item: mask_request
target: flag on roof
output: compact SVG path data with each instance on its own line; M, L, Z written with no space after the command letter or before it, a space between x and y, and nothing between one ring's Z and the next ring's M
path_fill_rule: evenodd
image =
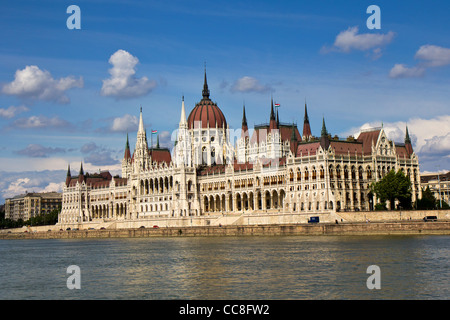
M156 134L157 132L157 130L152 130L151 132L152 134Z
M279 103L275 103L274 107L275 106L276 107L280 107L280 104Z

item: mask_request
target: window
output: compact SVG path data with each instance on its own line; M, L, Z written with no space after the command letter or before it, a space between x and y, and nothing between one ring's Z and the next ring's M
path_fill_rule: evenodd
M204 147L202 149L202 164L205 165L207 164L207 149L208 148Z
M215 164L215 148L212 148L211 151L211 160L212 164Z

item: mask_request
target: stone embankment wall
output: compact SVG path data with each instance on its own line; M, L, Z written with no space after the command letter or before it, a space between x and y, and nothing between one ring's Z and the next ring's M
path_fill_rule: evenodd
M417 220L421 220L427 216L436 216L440 220L450 220L450 210L407 210L403 211L368 211L336 212L344 221L353 222L366 222L367 220L374 221L381 221L385 222L392 221Z
M165 236L227 236L250 235L336 235L355 234L359 235L384 234L450 234L450 210L434 210L432 211L397 211L345 212L322 214L302 214L282 213L260 214L242 214L194 217L141 219L130 221L96 221L80 224L27 227L5 230L0 230L0 239L23 239L78 238L136 237ZM319 216L321 222L317 224L309 224L308 220L310 216ZM425 216L437 216L437 221L429 222L422 221Z
M205 236L277 236L281 235L285 236L292 235L428 235L433 234L450 235L450 221L437 221L431 222L409 221L404 222L354 223L341 223L335 224L331 223L278 225L219 226L199 227L176 227L154 228L122 229L51 231L12 233L0 233L0 239L71 239L105 238L158 237Z

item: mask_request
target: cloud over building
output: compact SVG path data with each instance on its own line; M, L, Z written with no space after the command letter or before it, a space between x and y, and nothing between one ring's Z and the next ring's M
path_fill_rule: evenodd
M103 80L103 85L101 89L101 94L104 96L111 96L120 99L133 98L145 95L152 91L156 86L157 84L155 80L151 80L144 76L140 78L136 78L136 66L139 62L138 58L132 55L128 52L124 50L118 50L110 57L109 62L113 67L109 70L110 78Z

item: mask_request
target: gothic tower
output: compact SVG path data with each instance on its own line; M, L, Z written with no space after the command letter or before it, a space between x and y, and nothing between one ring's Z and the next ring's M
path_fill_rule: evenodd
M140 110L139 128L138 128L136 144L134 154L134 172L138 172L143 169L147 168L149 161L149 155L147 139L146 132L144 128L143 118L142 113L142 106Z
M309 141L312 137L311 131L308 114L307 111L307 106L305 101L305 112L304 119L303 132L302 137L303 141Z

